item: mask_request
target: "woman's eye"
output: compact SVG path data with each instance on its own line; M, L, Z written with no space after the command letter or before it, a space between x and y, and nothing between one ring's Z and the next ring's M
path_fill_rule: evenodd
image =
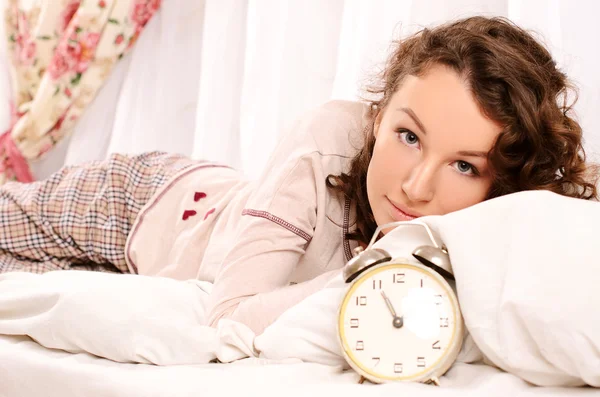
M404 143L408 146L417 146L419 142L419 137L418 139L417 135L410 131L406 130L401 130L397 132L399 136L403 143Z
M478 175L477 169L474 166L467 162L463 161L457 161L455 167L460 173L468 175Z
M407 143L412 144L416 144L418 141L418 139L416 135L412 133L407 133L405 138L407 142Z

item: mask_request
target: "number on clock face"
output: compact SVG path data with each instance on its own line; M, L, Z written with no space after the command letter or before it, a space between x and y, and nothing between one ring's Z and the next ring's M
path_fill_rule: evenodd
M411 265L390 264L372 271L356 280L340 310L340 330L345 351L362 369L380 378L395 379L408 379L415 377L434 366L442 357L452 342L456 317L446 286L437 281L431 274ZM393 320L392 309L398 317L402 317L402 324Z

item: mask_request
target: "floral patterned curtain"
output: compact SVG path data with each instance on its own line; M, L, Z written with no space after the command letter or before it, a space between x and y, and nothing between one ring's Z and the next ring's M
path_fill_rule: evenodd
M33 179L28 163L39 158L54 147L61 139L71 132L76 122L93 99L114 66L132 47L147 23L159 8L161 0L8 0L5 12L5 31L7 35L12 94L12 121L9 130L0 136L0 184L13 180L30 183Z

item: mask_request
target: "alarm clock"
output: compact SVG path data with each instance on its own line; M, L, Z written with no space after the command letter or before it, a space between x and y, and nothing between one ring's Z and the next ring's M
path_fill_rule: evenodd
M455 291L454 277L452 273L447 249L436 241L430 228L426 223L418 221L386 223L377 229L369 245L364 249L357 247L355 255L343 269L344 280L350 284L339 307L337 324L339 341L344 357L348 363L361 377L361 382L367 379L375 383L400 382L418 382L439 385L439 379L453 364L461 348L464 335L463 320ZM407 257L392 257L385 248L387 235L380 240L376 249L372 246L381 231L391 227L412 227L419 226L425 229L432 244L414 247Z

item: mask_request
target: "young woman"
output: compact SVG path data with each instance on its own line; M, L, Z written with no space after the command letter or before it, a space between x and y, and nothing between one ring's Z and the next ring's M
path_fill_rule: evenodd
M172 277L180 279L197 278L214 282L206 322L214 326L222 317L243 322L258 334L288 308L319 289L350 259L353 248L368 241L378 224L430 215L447 214L495 197L524 190L541 189L584 199L596 198L596 189L582 149L582 131L565 99L570 85L547 51L525 31L501 18L473 17L420 32L398 43L390 57L379 84L369 90L377 99L365 104L338 101L326 104L300 120L275 151L263 176L256 181L246 181L237 171L218 164L195 161L178 155L151 153L135 156L113 155L110 160L65 168L47 180L25 185L11 182L0 189L0 270L40 272L57 269L105 270Z

